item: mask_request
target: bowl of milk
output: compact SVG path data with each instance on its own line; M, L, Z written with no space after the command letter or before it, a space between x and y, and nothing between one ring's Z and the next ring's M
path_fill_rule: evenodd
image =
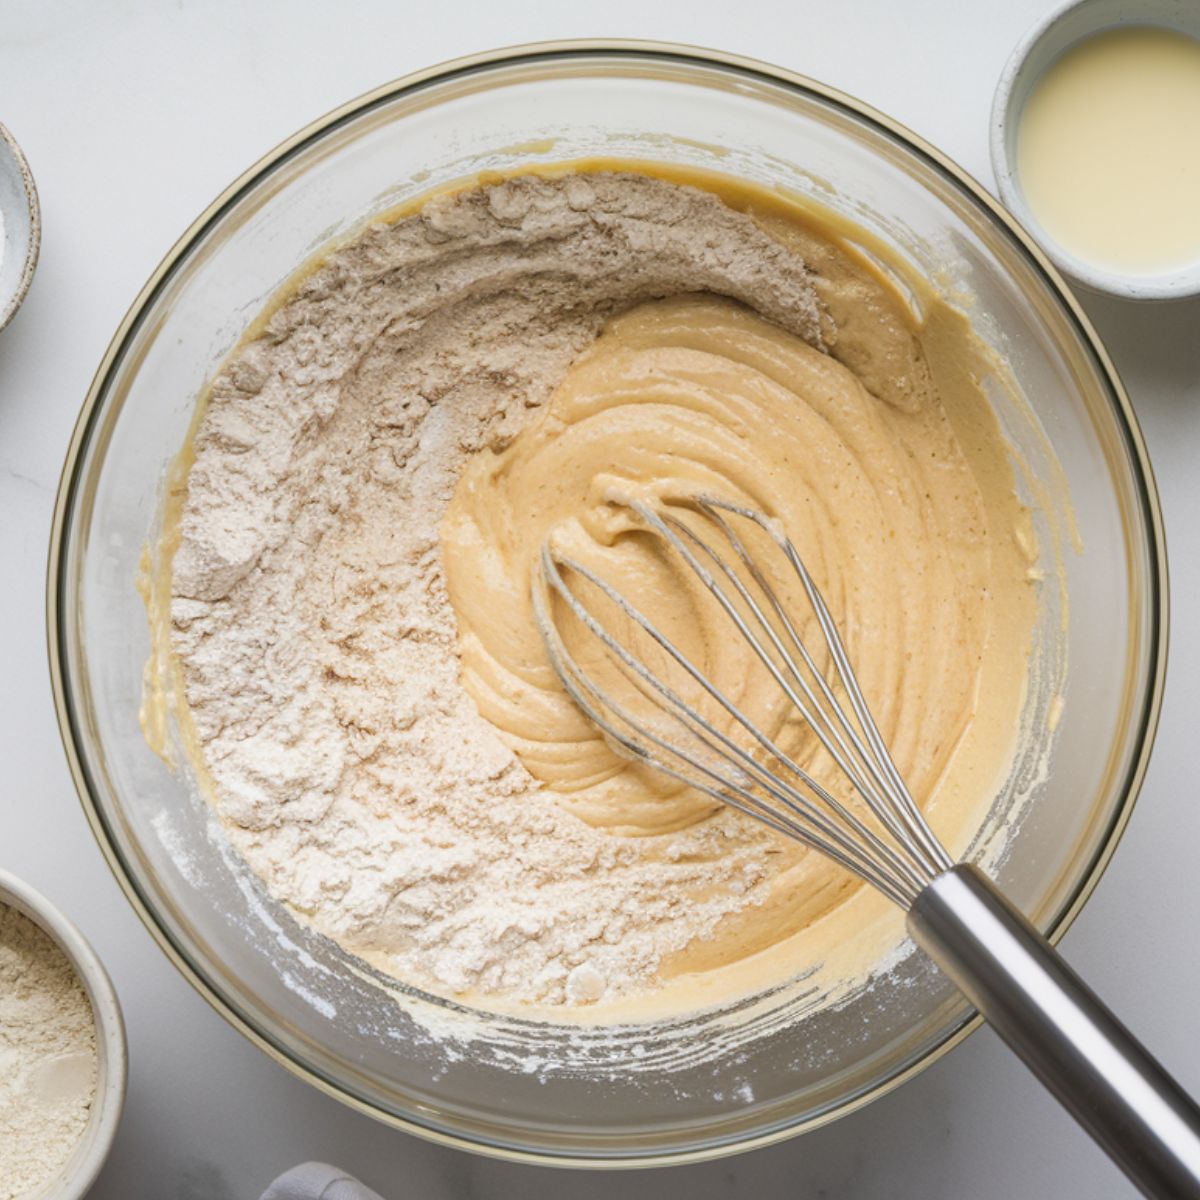
M1062 271L1089 289L1133 300L1168 300L1200 295L1200 5L1191 0L1074 0L1031 30L1011 56L998 86L992 110L991 157L1001 197Z

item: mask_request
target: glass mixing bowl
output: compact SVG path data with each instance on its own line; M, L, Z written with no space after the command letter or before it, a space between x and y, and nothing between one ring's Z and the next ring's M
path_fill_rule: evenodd
M83 409L64 470L53 531L49 584L50 662L62 733L78 787L97 836L131 902L176 966L229 1021L294 1072L364 1112L422 1135L500 1155L593 1165L683 1161L743 1149L814 1127L895 1086L971 1029L971 1010L919 954L910 954L830 1009L800 980L716 1012L625 1028L563 1026L488 1015L392 985L295 922L230 855L187 771L172 772L147 748L137 721L149 632L135 582L142 545L153 535L168 465L184 441L202 385L270 294L319 247L406 198L477 171L603 155L706 167L798 193L845 213L969 305L978 333L994 346L1017 388L994 387L993 403L1025 469L1021 486L1037 501L1040 544L1062 549L1063 588L1045 587L1036 648L1048 679L1069 659L1067 701L1053 734L1054 694L1031 690L1012 776L968 853L986 862L1008 895L1052 938L1061 933L1093 887L1127 819L1145 766L1162 690L1166 634L1162 527L1149 465L1127 398L1092 329L1044 256L983 190L932 148L869 108L814 82L754 62L667 45L574 43L521 48L455 62L391 84L334 112L280 146L226 191L187 232L148 282L114 337ZM1067 484L1079 539L1073 539L1062 484Z

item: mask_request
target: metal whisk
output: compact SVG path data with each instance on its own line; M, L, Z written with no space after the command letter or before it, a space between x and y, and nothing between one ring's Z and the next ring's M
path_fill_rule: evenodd
M660 540L662 551L687 567L786 698L785 709L800 717L846 785L841 799L806 767L786 743L787 723L768 731L604 576L548 539L533 580L534 613L552 664L568 693L616 750L830 857L906 910L908 931L1018 1055L1147 1196L1200 1197L1200 1109L979 869L955 862L937 840L900 775L868 706L835 622L798 552L775 519L711 495L651 505L637 498L610 498L630 511L641 531ZM781 591L805 597L808 617L789 610ZM814 654L800 632L814 621L821 637Z

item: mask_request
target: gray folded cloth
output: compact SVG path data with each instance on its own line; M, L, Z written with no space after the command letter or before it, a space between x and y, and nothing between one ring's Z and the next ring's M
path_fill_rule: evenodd
M288 1171L273 1181L262 1195L260 1200L383 1200L379 1195L338 1168L320 1162L306 1162Z

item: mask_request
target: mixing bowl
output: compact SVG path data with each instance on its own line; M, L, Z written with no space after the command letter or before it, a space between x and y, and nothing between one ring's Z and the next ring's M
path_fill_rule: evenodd
M1146 762L1163 684L1166 625L1162 531L1156 494L1134 416L1103 348L1045 256L983 190L937 152L881 115L822 85L759 63L675 46L575 43L525 47L459 61L387 85L305 128L239 179L193 225L150 279L115 335L84 406L64 470L53 529L49 584L50 659L63 739L88 817L127 895L166 953L209 1002L262 1049L330 1094L397 1127L485 1152L544 1161L621 1165L697 1159L765 1143L822 1123L897 1085L972 1028L968 1006L919 954L902 955L831 1007L806 976L719 1010L617 1028L493 1016L388 983L281 909L229 851L187 769L171 770L150 752L139 729L138 708L150 638L135 582L142 547L154 533L169 462L184 441L202 385L266 299L315 250L368 218L441 183L479 172L602 155L706 167L798 194L848 215L912 268L961 298L998 360L989 393L1012 447L1046 561L1062 561L1043 588L1034 653L1040 687L1030 688L1011 775L969 852L1050 937L1061 933L1089 894L1127 820Z

